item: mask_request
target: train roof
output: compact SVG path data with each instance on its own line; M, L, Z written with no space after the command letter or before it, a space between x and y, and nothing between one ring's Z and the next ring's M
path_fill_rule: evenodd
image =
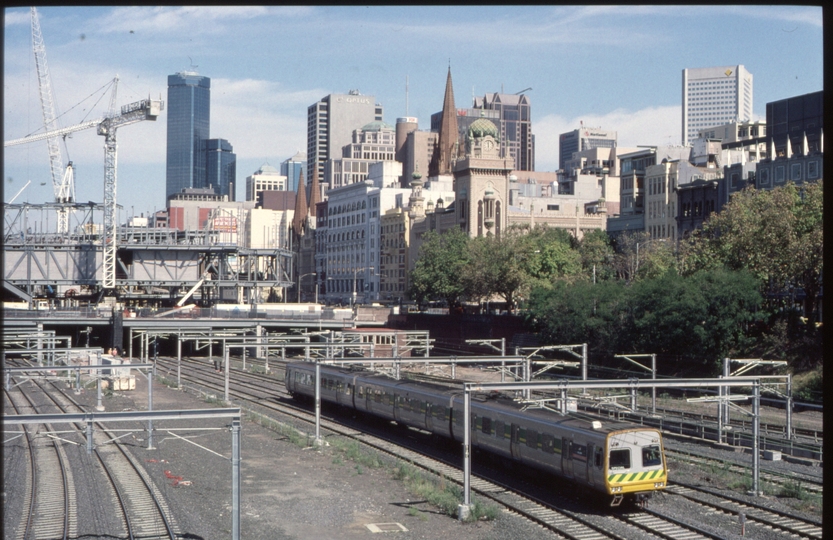
M628 422L610 419L600 419L583 413L569 412L565 415L549 410L538 408L529 408L522 411L522 405L504 393L493 392L489 393L478 392L472 395L472 407L487 405L492 409L511 416L522 416L560 425L571 429L592 431L596 433L606 433L636 429L655 429ZM409 388L416 392L423 391L444 395L449 398L456 397L462 399L464 393L461 384L470 381L458 380L454 382L445 383L408 378L396 380L384 374L377 373L358 366L350 367L324 365L320 366L349 376L358 375L371 382L393 387ZM593 421L601 422L601 428L593 428ZM314 364L305 362L310 368L314 369Z

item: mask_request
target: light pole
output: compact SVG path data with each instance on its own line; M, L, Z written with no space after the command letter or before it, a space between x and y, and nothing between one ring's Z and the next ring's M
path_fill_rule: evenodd
M301 295L301 283L303 278L307 276L315 276L317 272L314 272L305 274L299 276L298 283L298 298L297 302L300 303Z

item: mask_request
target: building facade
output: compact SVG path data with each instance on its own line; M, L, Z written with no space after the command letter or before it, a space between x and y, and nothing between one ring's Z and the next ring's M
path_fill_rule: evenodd
M210 108L210 78L198 75L196 72L184 71L168 76L167 113L166 198L180 192L186 188L201 188L206 186L206 165L204 141L209 140Z
M287 188L287 177L279 173L277 169L265 163L256 171L246 179L246 195L245 200L250 201L258 201L260 193L264 191L289 191Z
M753 76L742 65L686 69L682 70L682 145L688 144L704 129L732 122L751 121L753 114Z
M617 132L613 131L607 131L600 128L588 128L583 127L570 132L564 133L559 136L559 169L564 171L564 174L569 176L574 166L572 162L574 153L599 148L615 148L617 145Z
M381 121L383 116L383 107L375 102L375 97L362 95L356 90L352 90L347 94L330 94L308 107L307 167L305 173L309 180L323 181L325 165L328 159L341 157L343 146L350 144L353 130L374 121Z
M342 148L341 157L329 159L325 165L323 182L327 184L329 189L335 189L353 183L362 182L367 179L370 165L379 161L394 162L395 156L395 131L393 127L381 121L373 121L352 132L352 142ZM399 177L395 182L399 185Z
M236 201L236 154L234 154L232 145L226 139L209 139L204 142L204 153L206 161L206 177L205 186L213 188L217 194L227 196L230 201Z

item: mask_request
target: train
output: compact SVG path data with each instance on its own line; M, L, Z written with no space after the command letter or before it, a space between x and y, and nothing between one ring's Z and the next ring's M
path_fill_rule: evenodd
M470 442L473 448L489 452L502 459L561 477L601 495L615 508L625 501L644 507L652 494L667 487L668 471L661 434L657 429L615 421L602 422L573 415L562 416L542 409L521 410L521 406L512 399L497 393L471 396ZM464 395L462 389L433 383L393 379L373 372L321 365L320 399L409 426L462 443L464 436ZM315 397L315 364L308 362L287 363L284 385L295 399L307 399Z

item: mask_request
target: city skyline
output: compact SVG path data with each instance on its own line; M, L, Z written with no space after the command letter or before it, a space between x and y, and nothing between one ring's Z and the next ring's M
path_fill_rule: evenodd
M618 132L619 145L679 144L681 125L680 74L683 69L742 64L755 76L753 119L765 119L765 103L823 89L821 7L766 6L492 7L244 7L79 7L38 9L61 127L104 115L110 97L100 89L119 73L118 106L149 97L165 99L167 76L190 68L212 80L211 131L231 141L237 156L237 198L242 201L245 178L267 163L275 167L306 147L307 107L327 95L357 89L383 105L385 122L392 125L401 116L417 116L421 131L430 128L430 115L441 110L447 69L450 61L457 107L470 107L472 98L495 92L515 93L528 88L536 145L535 170L554 171L558 165L558 135L584 125ZM165 208L165 112L154 122L144 122L119 130L118 203L138 213ZM16 8L4 10L4 140L37 132L42 122L31 44L30 9ZM30 179L31 183L15 202L45 203L53 200L45 141L4 149L4 201L8 201ZM61 152L76 166L77 200L101 202L103 190L103 139L92 129L75 133Z

